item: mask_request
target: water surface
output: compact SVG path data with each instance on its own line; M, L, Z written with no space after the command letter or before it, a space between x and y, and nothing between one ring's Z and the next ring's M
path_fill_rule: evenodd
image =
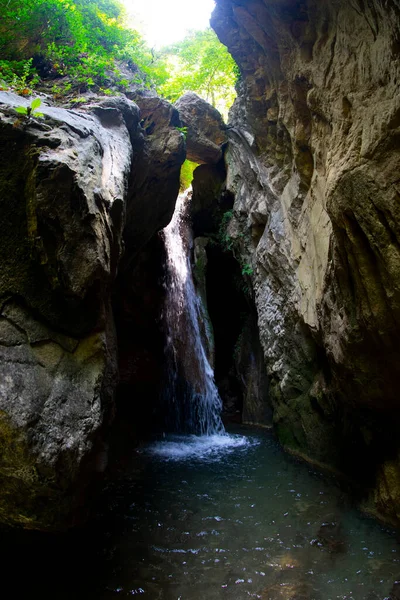
M400 550L394 534L351 508L347 497L334 482L282 453L269 432L248 435L214 436L203 438L177 436L151 445L141 450L145 468L132 489L132 501L119 516L125 524L111 537L115 555L111 558L99 599L140 595L162 600L197 600L261 598L307 598L311 600L350 599L361 600L387 597L394 582L400 573Z
M5 598L34 598L57 600L108 600L141 596L150 600L244 600L250 598L312 600L382 600L388 597L395 580L400 579L400 549L394 533L358 513L335 482L283 453L270 432L247 433L204 438L177 436L156 442L134 452L132 465L126 469L119 483L113 483L105 490L95 518L84 530L58 536L46 536L21 532L2 536L2 581Z

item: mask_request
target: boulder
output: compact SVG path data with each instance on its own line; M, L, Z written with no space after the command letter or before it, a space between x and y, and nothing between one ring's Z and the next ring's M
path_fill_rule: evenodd
M193 192L190 207L190 213L194 235L203 235L204 233L217 232L219 219L217 214L222 211L227 204L223 198L226 175L225 167L222 160L217 164L206 164L200 165L194 170L193 175L192 188Z
M219 162L222 157L222 151L221 147L227 140L224 122L218 110L212 106L193 92L187 92L174 104L178 111L183 127L187 128L186 138L187 158L193 162L201 164L208 163L215 164Z
M180 168L186 157L184 136L177 128L180 124L178 112L170 103L157 97L136 95L135 99L140 109L140 122L144 132L144 146L142 152L137 155L132 173L130 189L128 194L126 222L124 236L126 251L121 268L125 269L156 230L160 230L168 224L172 217L179 190Z

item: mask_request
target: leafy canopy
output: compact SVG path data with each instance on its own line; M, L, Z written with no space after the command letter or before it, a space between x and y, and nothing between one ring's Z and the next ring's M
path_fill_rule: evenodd
M70 76L72 80L89 86L106 81L106 71L115 69L115 60L130 61L138 65L144 80L149 84L158 83L166 77L165 71L150 68L154 60L151 50L146 45L139 33L126 25L126 16L123 6L116 0L3 0L2 17L0 24L0 70L2 78L13 83L12 76L21 77L28 61L37 56L49 60L53 67L53 74ZM32 80L35 73L30 63L30 75Z
M127 18L123 5L117 0L1 0L0 37L0 79L12 85L23 94L40 81L34 66L38 60L45 61L50 76L56 79L65 75L69 78L61 92L81 92L92 86L107 92L110 71L118 81L118 61L130 65L133 79L136 83L153 87L160 94L173 102L186 91L194 91L225 113L233 101L237 68L232 58L212 30L193 31L182 41L157 52L149 48L139 33L127 25ZM120 92L131 82L120 74Z
M182 41L172 46L163 49L162 54L167 63L169 75L165 82L159 86L160 93L174 103L185 91L193 91L215 106L224 114L232 104L235 97L235 85L238 73L237 65L225 47L221 44L213 30L209 28L201 31L193 31Z

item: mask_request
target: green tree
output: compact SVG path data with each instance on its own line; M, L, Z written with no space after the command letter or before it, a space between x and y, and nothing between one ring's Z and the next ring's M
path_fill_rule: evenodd
M174 102L185 91L193 90L225 113L235 97L234 86L237 69L232 58L211 29L191 32L182 42L158 52L149 48L139 33L128 26L124 6L117 0L0 0L1 9L0 30L0 77L19 91L34 85L37 74L32 66L32 59L39 57L49 62L53 75L67 75L70 81L66 85L69 91L80 93L84 87L96 86L106 87L110 72L118 71L115 61L123 61L132 66L137 65L138 69L133 68L132 79L147 86L155 86L160 94ZM121 78L121 89L129 82Z
M182 41L172 46L163 49L162 53L168 65L169 76L159 88L160 93L173 102L177 100L185 91L193 91L218 108L225 116L235 97L235 87L238 71L236 64L224 45L219 41L214 31L209 28L202 31L193 31Z
M2 15L0 23L0 77L14 84L13 78L22 76L27 61L38 55L50 61L55 71L61 75L69 75L74 82L91 85L104 82L106 70L113 70L117 59L137 64L143 75L142 82L149 84L160 83L165 80L167 74L161 65L156 64L154 53L147 47L139 33L126 25L126 15L122 4L116 0L0 0Z

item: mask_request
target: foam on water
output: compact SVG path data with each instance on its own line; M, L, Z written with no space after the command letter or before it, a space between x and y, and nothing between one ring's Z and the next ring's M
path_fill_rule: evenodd
M252 447L259 443L256 439L239 435L218 434L218 435L201 436L191 435L178 435L170 436L166 439L162 441L156 442L147 448L147 452L152 455L160 457L167 460L176 461L192 460L195 459L202 461L219 460L227 454Z

